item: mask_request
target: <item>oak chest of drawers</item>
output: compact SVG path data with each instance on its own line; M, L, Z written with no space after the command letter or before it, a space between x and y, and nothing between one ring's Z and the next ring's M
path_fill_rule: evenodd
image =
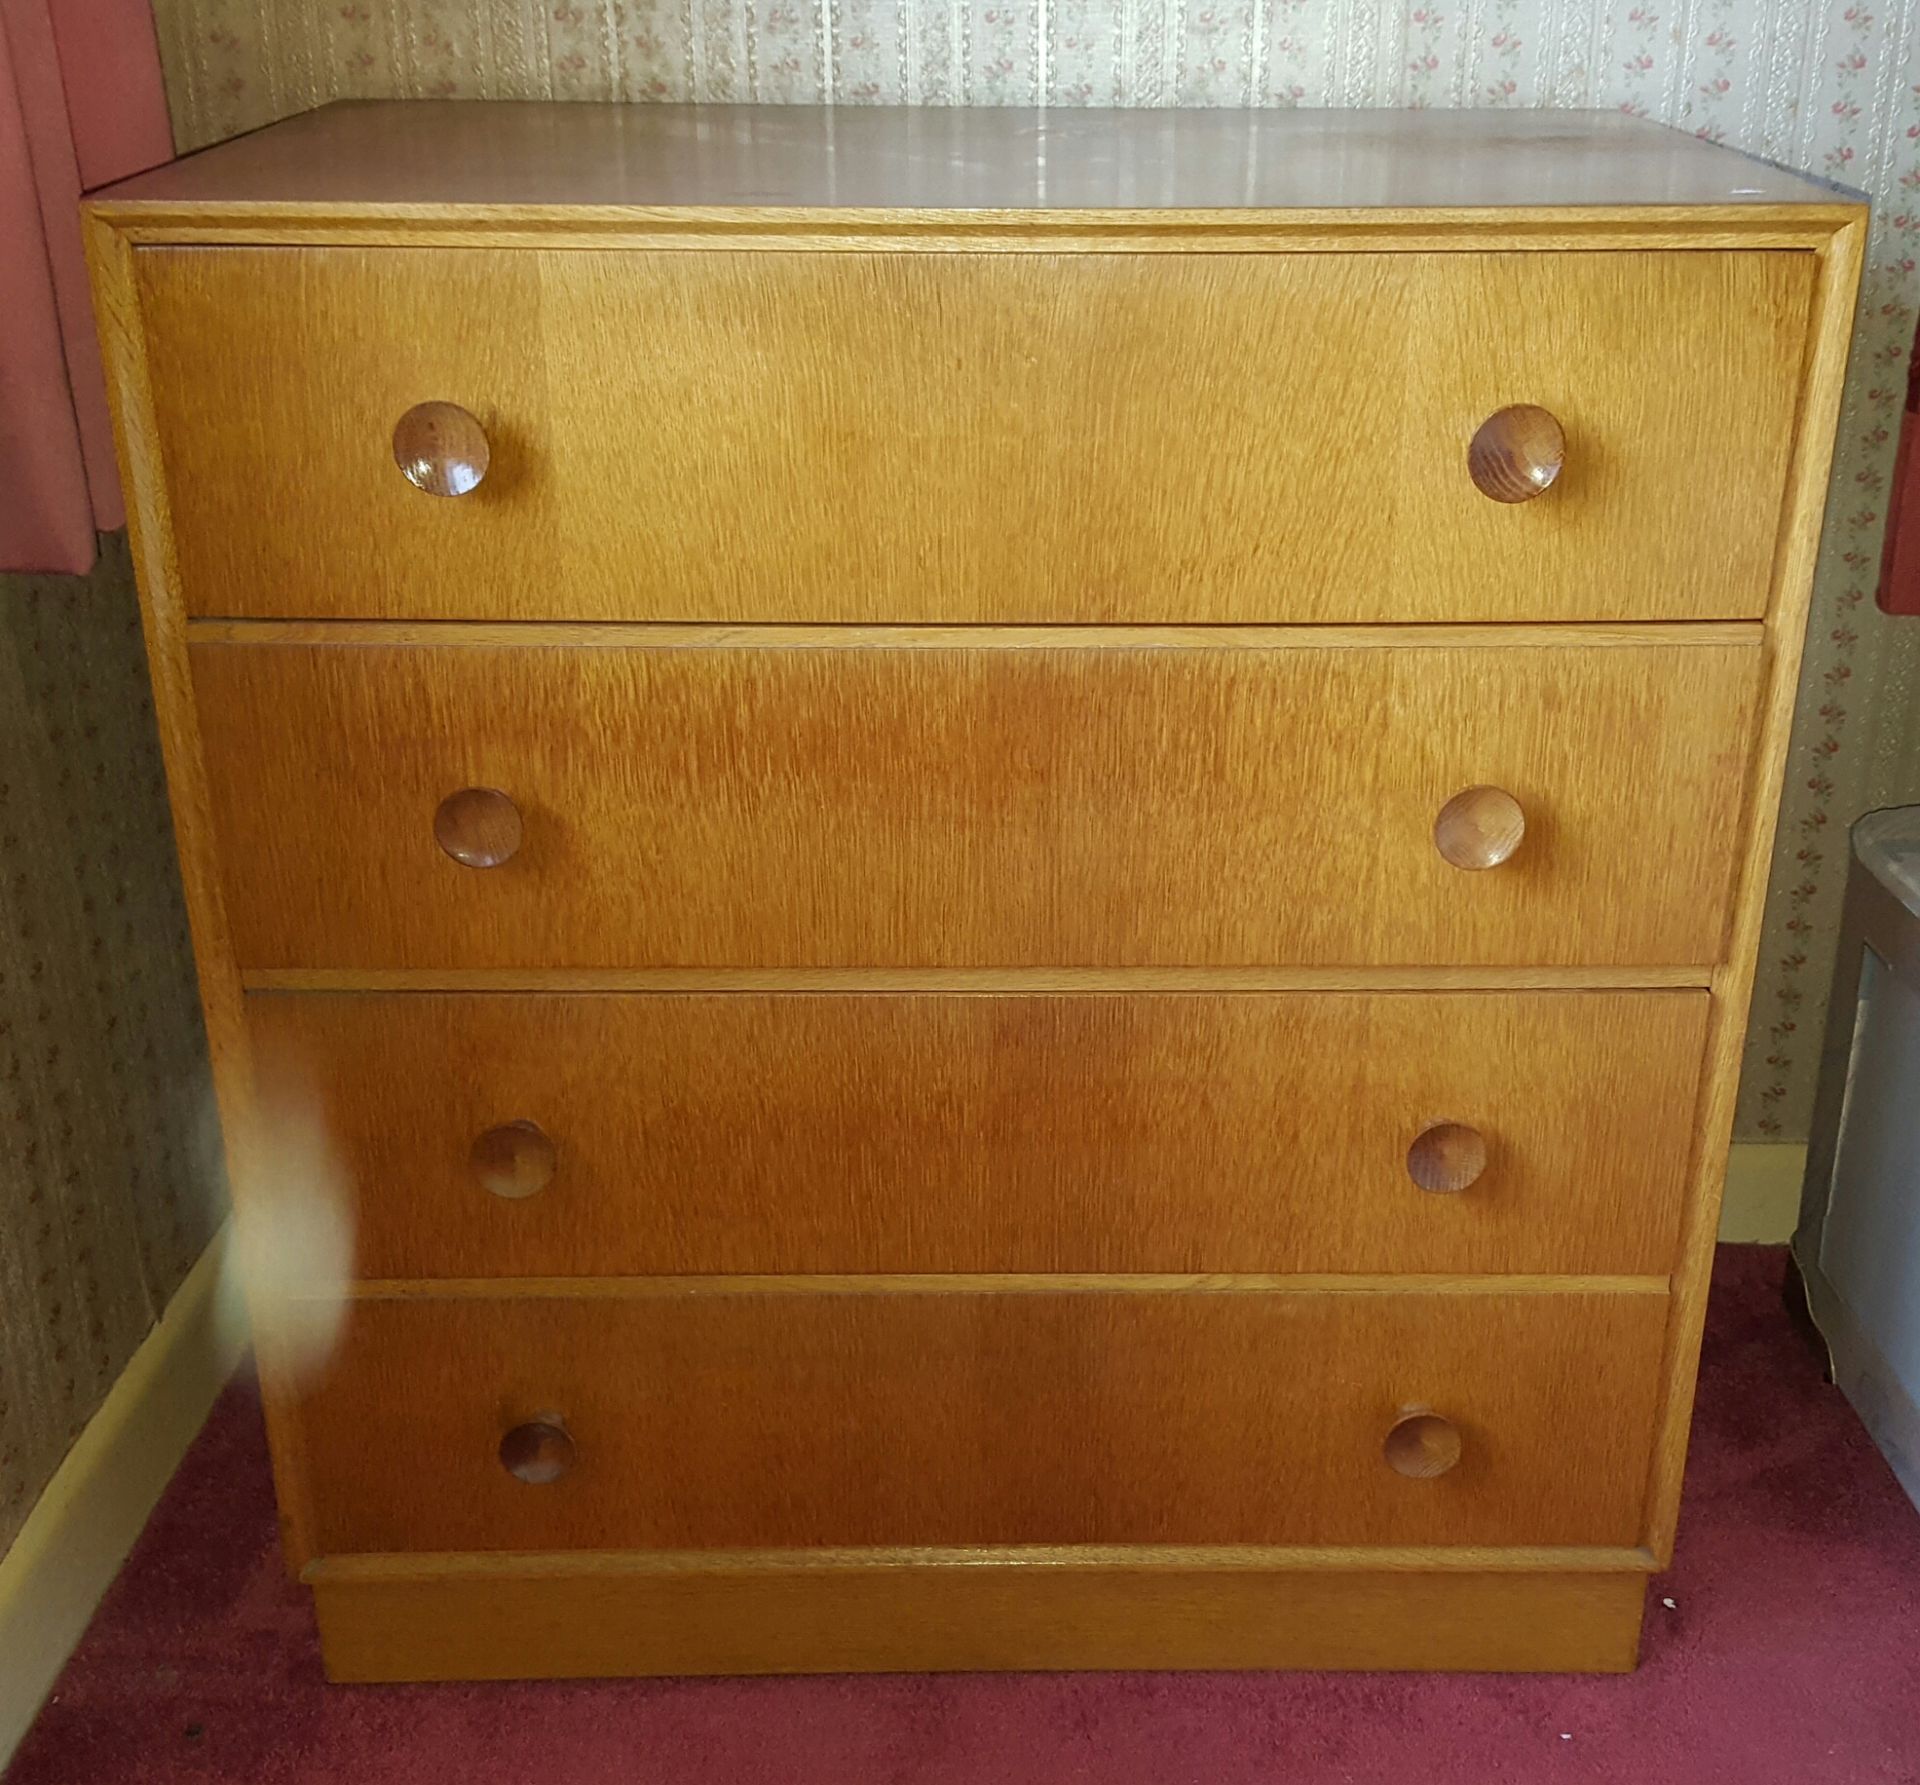
M331 107L113 190L88 223L183 864L246 1251L287 1544L339 1679L967 1667L1323 1666L1624 1669L1674 1531L1708 1261L1865 218L1848 196L1634 120L1605 116L912 113L418 104Z

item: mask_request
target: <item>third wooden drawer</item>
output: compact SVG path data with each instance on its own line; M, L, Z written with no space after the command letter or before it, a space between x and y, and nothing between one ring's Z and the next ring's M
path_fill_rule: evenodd
M1755 628L1097 633L509 629L463 642L398 642L379 627L260 643L203 639L191 660L234 949L242 969L1379 965L1698 965L1722 958L1762 652ZM1497 867L1443 848L1435 821L1462 796L1511 813Z
M339 1200L358 1276L499 1278L689 1272L1667 1272L1685 1179L1708 994L1673 992L969 994L254 995L247 1006L282 1148L266 1159L261 1196L315 1188ZM324 1165L307 1170L307 1135Z

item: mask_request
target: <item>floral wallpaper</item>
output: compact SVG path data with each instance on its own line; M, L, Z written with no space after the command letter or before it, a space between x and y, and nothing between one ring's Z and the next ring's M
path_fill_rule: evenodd
M1740 1132L1746 1139L1804 1137L1851 819L1874 806L1920 799L1920 620L1888 621L1872 605L1892 458L1920 287L1920 23L1912 0L1376 0L634 0L155 0L177 138L190 149L335 97L380 96L949 104L1619 107L1866 189L1876 204L1870 264L1845 410L1742 1093Z

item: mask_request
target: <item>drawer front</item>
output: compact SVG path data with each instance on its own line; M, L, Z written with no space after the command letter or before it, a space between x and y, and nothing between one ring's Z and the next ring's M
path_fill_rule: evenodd
M1398 646L805 644L725 643L660 648L200 644L193 669L235 948L241 966L353 968L1361 964L1689 964L1720 957L1760 654L1758 643ZM1516 802L1526 830L1508 861L1480 871L1453 865L1436 842L1436 815L1477 784L1495 784ZM1446 844L1457 859L1475 860L1472 826Z
M822 1292L797 1286L516 1299L415 1297L352 1303L332 1364L305 1389L298 1418L312 1476L318 1552L1094 1543L1637 1544L1667 1311L1664 1294L1103 1290ZM1406 1476L1386 1460L1390 1432L1420 1406L1451 1428L1412 1435L1438 1463L1457 1439L1459 1461L1431 1479Z
M1663 1274L1670 1269L1708 1001L1705 992L1638 993L967 995L254 995L247 1005L263 1081L329 1135L358 1276L388 1278L811 1272L1563 1272ZM296 1177L269 1160L261 1201Z
M191 613L219 615L998 622L1505 620L1752 617L1764 612L1808 320L1815 257L1802 252L1066 255L148 248L136 260L184 599ZM1489 415L1516 404L1547 408L1565 442L1557 481L1533 501L1490 500L1469 475L1468 445ZM459 404L473 422L402 440L446 472L487 444L482 481L453 500L414 489L395 464L396 426L421 403Z

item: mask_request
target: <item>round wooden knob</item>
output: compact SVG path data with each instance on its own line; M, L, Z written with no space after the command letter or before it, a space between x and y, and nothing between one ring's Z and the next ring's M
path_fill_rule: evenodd
M453 403L434 401L414 405L401 416L394 429L392 444L395 462L408 481L423 492L444 498L469 494L485 478L490 462L490 447L484 430L474 414Z
M469 787L445 797L436 809L433 826L435 839L445 853L460 864L475 868L494 868L508 861L520 848L523 836L522 816L510 797L497 789Z
M556 1160L555 1144L534 1122L521 1120L489 1128L475 1138L470 1149L470 1166L481 1187L499 1197L516 1200L532 1196L544 1188L552 1178Z
M1496 867L1508 860L1519 847L1525 832L1525 815L1517 800L1502 789L1490 786L1474 786L1457 793L1444 804L1436 818L1432 835L1437 850L1449 864L1461 870L1480 871Z
M1462 1437L1456 1425L1427 1408L1408 1408L1389 1430L1382 1448L1386 1463L1397 1472L1412 1479L1430 1479L1446 1473L1459 1462L1462 1452Z
M502 1436L499 1448L499 1459L504 1469L521 1482L531 1485L544 1485L557 1481L571 1470L577 1456L573 1441L556 1416L546 1416L513 1427Z
M1473 436L1468 449L1468 470L1475 485L1486 497L1511 505L1535 499L1553 485L1564 464L1566 445L1563 428L1550 411L1533 405L1515 405L1499 410L1485 420Z
M1429 1127L1415 1138L1407 1154L1407 1171L1414 1182L1423 1192L1456 1193L1469 1188L1485 1171L1488 1149L1484 1138L1474 1127L1442 1122Z

